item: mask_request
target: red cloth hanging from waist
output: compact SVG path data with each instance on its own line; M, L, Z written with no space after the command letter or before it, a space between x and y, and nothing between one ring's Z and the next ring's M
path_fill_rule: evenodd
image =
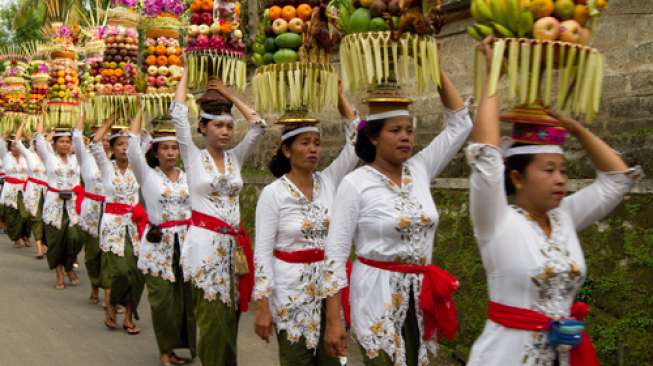
M25 190L27 188L27 184L30 182L34 183L35 184L40 185L47 188L48 187L48 183L47 182L36 178L30 177L28 177L25 182L23 189Z
M136 225L138 233L140 239L147 225L148 221L148 217L146 212L144 208L140 204L132 205L125 204L121 203L114 203L110 202L105 204L104 212L110 214L118 215L122 215L131 214L132 222Z
M6 183L14 184L19 185L24 185L26 182L26 180L24 180L16 178L9 176L5 176L4 179Z
M99 202L104 202L106 197L85 191L82 186L77 186L72 190L76 195L76 212L81 215L81 207L82 209L83 200L87 198L94 201Z
M453 293L459 288L459 283L456 277L435 265L423 265L377 261L361 257L357 257L358 261L369 266L376 268L395 272L420 274L424 274L421 290L419 296L419 307L422 311L424 316L424 332L423 339L427 340L431 338L436 330L442 335L450 340L454 339L457 331L458 325L456 308L453 298Z
M157 225L156 226L162 229L166 228L170 228L178 226L186 226L190 225L190 219L185 219L187 220L176 220L163 222Z
M532 331L546 331L550 328L550 323L553 319L541 313L528 309L509 306L494 302L489 302L488 307L488 318L494 322L507 328ZM600 364L592 343L586 330L582 335L581 343L571 351L571 366L599 366ZM582 321L588 313L589 308L587 304L582 302L577 302L572 307L571 312L571 316L576 319Z
M242 248L247 260L249 269L249 273L241 275L239 281L239 308L241 312L247 312L254 284L254 267L252 246L250 240L241 223L238 231L230 225L219 218L204 214L193 209L191 219L191 225L216 232L222 234L234 236L238 245Z
M325 256L324 250L320 249L311 249L294 251L290 252L278 250L274 249L273 254L276 258L289 263L293 263L297 264L302 263L312 263L322 261L324 260Z

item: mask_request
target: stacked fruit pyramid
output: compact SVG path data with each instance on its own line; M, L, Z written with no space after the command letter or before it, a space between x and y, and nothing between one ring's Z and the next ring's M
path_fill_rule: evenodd
M337 26L345 35L340 46L340 54L343 82L348 90L361 91L381 85L396 85L403 86L415 83L420 93L440 84L438 48L435 36L443 25L439 0L334 0L329 11L337 17Z
M102 71L105 47L103 38L105 27L92 26L83 30L87 37L83 48L84 60L80 66L82 101L82 107L87 120L96 120L96 110L93 105L98 91L103 90L103 78Z
M48 64L43 60L32 60L29 67L30 77L30 91L28 107L28 112L36 114L41 112L42 104L48 96L49 70Z
M145 33L145 42L142 54L143 58L142 73L142 82L145 86L143 97L144 110L152 117L166 115L183 72L181 58L182 51L179 41L179 32L182 24L179 19L184 10L184 3L179 0L145 0L143 10L144 15L140 20Z
M47 31L49 43L50 59L48 67L49 74L48 99L46 110L46 124L50 127L71 127L81 115L80 99L81 95L79 86L77 56L74 40L78 38L78 28L71 27L61 22L53 22Z
M496 92L502 68L507 69L508 99L518 108L505 118L512 119L531 113L538 114L544 108L554 108L591 121L598 113L601 96L604 64L604 58L597 50L587 46L601 10L607 8L607 0L474 0L471 4L471 12L477 23L468 29L469 35L478 40L492 35L498 38L494 45L494 51L487 91L492 95ZM484 84L486 64L484 56L478 51L476 57L475 93L478 100Z
M102 78L102 83L98 89L94 104L97 120L103 120L113 115L117 115L117 120L127 121L135 114L137 107L136 81L138 76L138 68L137 64L139 37L137 29L139 16L137 12L137 0L112 0L112 7L107 10L107 26L104 31L103 38L105 45L102 67L100 71Z
M23 58L12 58L3 62L5 62L5 70L3 76L3 86L2 90L5 114L13 112L18 113L26 112L28 94L27 71L28 65Z
M253 82L257 110L264 112L318 112L324 109L335 107L337 100L338 77L334 67L330 63L330 52L334 50L341 38L340 32L329 24L325 1L293 1L269 0L263 13L256 42L253 47L254 53L250 59L258 66Z
M246 85L246 68L245 57L246 49L241 28L241 6L238 0L191 0L190 5L190 25L187 30L188 40L186 51L188 52L189 84L190 88L202 88L208 80L209 74L218 77L227 85L232 85L242 90Z

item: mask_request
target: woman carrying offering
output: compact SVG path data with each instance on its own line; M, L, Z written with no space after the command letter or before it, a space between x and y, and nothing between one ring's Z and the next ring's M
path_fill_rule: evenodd
M345 144L339 156L325 170L316 172L321 154L320 133L315 120L308 119L301 123L286 123L281 138L281 145L269 165L271 171L278 179L264 188L259 198L256 211L255 280L254 299L258 301L255 328L256 333L268 343L274 327L277 333L281 365L295 366L340 365L339 360L326 354L323 341L324 323L324 300L320 292L325 240L329 228L330 210L337 187L344 176L355 168L358 161L351 138L357 128L358 120L354 111L341 90L339 98L339 107L342 117L349 121L345 126Z
M555 365L590 366L599 365L589 338L583 333L584 325L581 321L588 311L587 304L573 303L586 276L586 264L577 233L609 214L621 201L641 172L639 168L629 168L614 150L577 121L549 112L571 136L575 137L588 154L597 171L597 179L590 185L574 194L566 196L566 163L556 127L520 123L513 128L513 144L502 144L499 123L498 97L484 93L472 137L474 143L467 148L467 157L472 170L470 181L470 215L488 279L489 296L488 319L484 330L473 346L468 365L476 366L523 365L551 366ZM482 44L488 55L492 54L488 39ZM530 138L519 131L535 132ZM542 139L535 145L532 136ZM508 196L513 198L514 205L509 205Z
M99 304L99 288L103 287L100 279L101 267L101 252L99 244L99 227L102 205L104 201L101 173L89 149L85 144L83 135L84 125L84 118L80 118L73 132L72 140L76 156L80 165L81 177L84 183L83 190L79 190L76 205L80 218L80 225L85 246L85 264L92 288L89 304ZM102 141L105 155L109 154L110 147L107 135ZM105 308L109 301L108 288L105 288L104 304Z
M4 184L0 198L0 203L3 207L3 212L7 227L6 228L7 234L14 243L14 248L20 248L24 245L30 248L30 224L29 213L25 207L23 198L24 196L24 188L26 181L28 172L26 159L20 153L18 145L23 143L20 140L13 138L5 142L6 138L3 138L0 147L0 157L3 162L4 174Z
M47 248L43 245L44 233L44 226L42 217L44 198L48 188L46 169L41 159L36 152L35 147L35 141L32 139L32 145L29 149L22 144L16 144L22 156L24 157L27 164L28 174L24 188L24 204L26 209L30 215L30 224L32 233L36 243L36 259L43 259ZM17 141L22 137L26 122L24 120L16 133Z
M99 235L102 253L100 278L102 287L109 290L109 305L106 309L104 324L111 330L116 329L116 305L125 306L123 329L130 335L140 334L140 330L133 321L144 287L144 278L137 266L140 242L139 237L139 229L143 229L147 216L139 202L139 186L134 173L129 164L127 155L128 135L125 128L113 128L109 140L111 152L111 160L106 155L102 141L109 130L113 121L109 119L98 130L90 144L90 149L101 173L105 200Z
M141 121L140 114L132 121L129 138L128 155L131 166L140 185L148 215L149 223L141 242L138 268L144 273L151 310L154 329L160 353L161 366L191 362L174 354L175 348L189 348L193 358L195 357L196 333L190 282L185 280L180 262L181 246L185 241L191 212L189 191L185 172L177 167L179 160L179 147L173 126L165 126L161 122L153 132L153 138L145 154L141 146Z
M76 190L80 183L79 168L76 157L72 154L72 143L70 130L55 130L52 148L43 135L44 127L44 122L42 117L38 123L35 136L36 150L43 160L48 176L48 190L44 200L43 211L44 232L47 249L47 258L50 269L56 269L56 289L64 289L64 272L66 273L72 285L76 286L80 283L73 269L73 265L83 245L79 225L79 217L75 209Z
M184 276L191 281L194 291L195 312L199 333L198 355L203 365L208 366L235 365L239 313L247 310L253 286L253 262L250 243L240 223L239 194L243 186L240 169L248 156L264 134L266 125L256 112L227 90L220 82L210 79L208 89L198 101L202 110L198 130L204 138L207 148L201 150L193 143L186 102L188 74L185 67L170 113L174 121L182 158L187 171L192 207L191 225L185 242L182 246L182 264ZM234 122L231 113L232 102L250 123L249 130L241 142L233 148L228 149L234 133Z
M446 128L423 150L411 157L414 141L413 122L407 109L410 100L398 97L369 98L370 112L366 122L359 126L359 135L355 146L358 156L367 163L346 176L340 184L334 202L331 224L326 244L326 262L322 280L327 299L326 346L331 355L346 356L347 342L345 327L340 314L341 292L347 285L346 263L353 240L357 257L350 279L351 320L354 337L362 348L366 365L429 365L428 354L435 354L438 337L454 338L457 326L455 306L451 297L458 286L456 278L431 263L438 213L430 191L430 183L449 163L465 141L472 128L468 110L452 82L443 74L439 93L445 109Z

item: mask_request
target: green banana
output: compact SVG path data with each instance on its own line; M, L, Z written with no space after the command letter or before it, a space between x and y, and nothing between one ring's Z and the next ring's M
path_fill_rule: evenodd
M482 24L478 23L474 25L474 26L478 32L480 34L484 37L488 37L489 36L494 35L494 30L492 27Z
M504 25L508 28L514 32L518 32L519 21L520 17L518 0L506 0L506 21L507 21Z
M493 20L493 14L490 8L486 2L485 0L476 0L475 3L476 7L477 17L474 18L481 22L487 22Z
M494 22L504 25L507 24L507 17L505 4L505 0L493 0L489 3L492 11L493 17Z
M524 37L532 32L534 24L534 16L530 11L526 10L520 15L519 20L519 24L517 33L519 37Z
M493 22L492 24L494 28L498 33L500 35L505 38L512 38L515 36L513 32L511 30L504 26L496 22Z
M476 28L473 26L471 26L467 28L467 32L469 36L478 41L482 41L483 39L483 38Z
M471 3L470 8L470 12L472 16L475 20L479 20L479 15L477 5L478 0L472 0Z

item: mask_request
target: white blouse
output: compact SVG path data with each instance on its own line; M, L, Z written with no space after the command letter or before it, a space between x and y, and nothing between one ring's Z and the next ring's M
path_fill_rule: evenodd
M28 173L28 177L47 182L47 176L45 166L36 152L35 151L35 145L28 149L22 144L17 144L18 147L21 154L26 160ZM32 216L36 216L38 212L38 207L42 194L47 191L47 187L33 182L28 182L26 185L24 195L24 203L27 210Z
M526 212L514 206L509 205L504 188L504 170L503 157L498 149L490 145L472 144L467 149L467 157L472 169L470 181L470 212L475 234L487 276L490 301L514 307L530 309L552 317L569 317L571 307L586 276L586 266L577 231L583 230L610 213L619 203L628 191L639 172L638 167L623 173L599 173L594 183L576 193L565 197L560 206L548 212L552 230L549 238L536 222L530 219ZM468 365L498 366L514 365L552 366L558 355L561 366L569 365L569 353L558 354L547 342L547 333L509 329L487 319L484 330L473 346Z
M41 134L37 133L34 137L37 151L42 158L47 172L49 186L60 191L72 192L73 188L80 184L80 175L79 168L76 157L72 154L68 155L65 162L58 154L56 154L50 145ZM69 217L69 227L79 223L79 217L75 209L75 194L73 193L72 198L64 202L56 192L48 190L44 202L42 218L44 223L51 225L58 229L61 229L64 206Z
M96 162L88 147L84 143L82 131L74 129L72 136L73 146L80 165L81 176L84 183L84 190L90 193L102 196L103 192L102 178L100 171ZM80 225L83 230L97 238L99 234L99 227L101 214L102 202L85 198L82 203L80 212L81 220Z
M107 157L102 143L97 143L93 142L89 144L90 149L101 172L103 189L105 197L105 205L108 203L118 203L133 206L139 203L139 186L131 167L127 167L123 173L117 165L115 160L111 160ZM134 255L138 257L140 244L138 237L138 232L136 226L132 221L132 214L119 215L107 213L106 210L102 216L100 226L100 248L105 252L110 252L119 256L124 256L124 251L127 235L131 240Z
M370 165L358 168L344 178L339 187L334 202L332 220L326 244L326 264L322 279L325 295L332 296L347 285L346 264L353 240L357 256L380 261L410 263L423 265L431 263L438 213L430 191L430 183L446 166L465 142L472 128L472 123L466 106L457 111L446 110L447 127L425 148L404 163L400 187ZM408 309L410 292L418 305L423 275L400 273L377 269L355 261L350 282L350 297L352 328L355 337L370 358L374 358L383 350L399 366L407 365L402 330ZM428 353L435 353L437 345L435 337L427 341L422 341L418 353L419 365L428 365ZM423 315L417 305L416 313L421 334L423 332Z
M185 173L179 169L179 175L176 181L171 180L157 167L153 169L147 163L143 152L140 136L130 134L128 149L128 155L130 164L139 183L147 211L149 222L157 225L167 221L178 221L190 219L190 196ZM144 273L173 282L176 280L172 265L174 252L175 236L178 237L180 249L186 239L187 225L162 228L163 237L161 243L150 243L144 234L142 238L138 263L138 268Z
M17 160L13 153L8 152L4 154L3 162L4 172L7 177L23 180L27 179L27 163L24 157L21 154ZM18 209L17 201L19 192L23 192L24 184L14 184L7 182L5 182L0 198L0 204L6 205L15 209Z
M338 185L344 176L354 168L358 161L353 144L349 137L357 127L358 120L354 120L351 124L346 126L346 141L341 154L324 170L314 174L312 201L308 200L301 191L285 175L264 188L259 198L256 210L256 242L254 255L256 280L253 299L269 298L269 304L277 332L285 329L289 341L295 343L304 335L307 349L316 349L319 339L323 296L320 292L320 284L323 262L295 264L276 259L273 254L274 250L289 252L310 249L323 249L329 226L329 212Z
M206 149L201 150L193 143L190 123L188 119L188 108L184 103L172 102L170 114L174 121L181 154L187 174L188 185L190 189L192 210L219 218L236 229L240 226L239 194L243 186L243 181L239 171L252 150L259 142L264 134L266 125L263 120L251 124L247 133L241 142L233 148L224 152L224 172L220 172L213 159ZM233 295L229 289L238 289L237 283L231 284L232 279L237 282L237 276L232 276L233 270L232 260L235 247L235 241L233 236L219 233L190 225L186 241L183 246L181 259L185 280L191 280L193 285L202 290L207 300L214 300L219 297L222 302L231 305L232 296L238 304L238 290Z

